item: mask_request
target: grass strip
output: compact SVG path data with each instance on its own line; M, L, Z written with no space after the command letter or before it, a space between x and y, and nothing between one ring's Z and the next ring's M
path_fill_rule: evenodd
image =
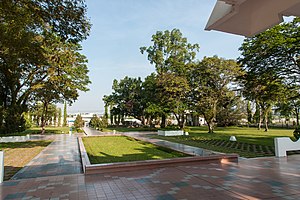
M137 161L144 160L161 159L181 157L185 157L188 155L166 148L157 146L150 143L145 142L137 140L136 139L124 136L108 136L104 137L90 137L82 138L91 163L93 164L110 163L120 162Z

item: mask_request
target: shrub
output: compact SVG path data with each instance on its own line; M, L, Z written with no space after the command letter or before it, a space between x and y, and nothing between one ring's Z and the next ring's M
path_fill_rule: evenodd
M300 128L299 127L295 129L293 133L295 138L298 140L300 137Z
M165 131L170 130L180 130L180 127L175 125L170 125L168 126L164 127L166 128L161 128L161 130L167 130Z

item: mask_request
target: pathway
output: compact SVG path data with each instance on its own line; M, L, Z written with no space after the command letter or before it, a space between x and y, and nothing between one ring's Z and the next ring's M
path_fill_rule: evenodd
M80 174L82 171L82 166L81 164L77 138L75 135L69 135L66 134L62 135L54 135L55 140L48 146L36 157L16 174L14 176L12 179L18 179L31 178L52 176L74 174Z
M122 199L141 200L154 200L197 199L212 200L247 199L251 200L258 199L285 199L294 200L299 199L300 193L300 155L284 158L269 158L251 159L243 160L238 163L222 163L218 164L198 163L181 164L176 166L143 170L139 170L130 172L121 172L93 175L87 175L79 174L75 175L55 176L32 179L14 180L4 182L0 187L0 199L68 199L83 200L88 199L93 200L97 199L102 200Z
M266 158L240 160L239 163L205 163L201 162L191 163L182 163L172 166L126 172L118 172L94 175L85 175L81 173L81 165L79 159L78 146L76 136L64 135L57 135L56 140L43 150L39 155L14 177L16 180L6 181L0 185L0 199L67 199L84 200L105 199L109 200L114 199L151 200L200 199L210 200L229 199L299 199L300 193L300 155L295 155L284 158L276 158L272 157ZM138 137L146 137L142 135L129 133Z
M83 129L86 135L89 136L93 136L102 135L105 134L101 132L92 128L88 127L84 127Z

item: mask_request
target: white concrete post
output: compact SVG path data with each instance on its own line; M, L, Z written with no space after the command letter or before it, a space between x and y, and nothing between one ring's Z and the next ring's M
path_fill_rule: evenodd
M0 151L0 185L3 181L4 175L4 151Z

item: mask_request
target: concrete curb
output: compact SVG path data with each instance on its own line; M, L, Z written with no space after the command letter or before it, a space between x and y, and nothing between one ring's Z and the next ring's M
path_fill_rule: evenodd
M177 158L158 160L148 160L144 161L124 162L113 163L97 164L91 164L89 159L81 137L78 137L78 139L84 174L99 174L112 172L131 171L143 169L150 169L160 167L172 166L180 164L185 165L194 162L199 162L199 164L204 163L219 163L238 162L238 154L213 155L209 156L195 156L191 157ZM98 136L93 136L96 137ZM104 136L99 136L102 137Z

